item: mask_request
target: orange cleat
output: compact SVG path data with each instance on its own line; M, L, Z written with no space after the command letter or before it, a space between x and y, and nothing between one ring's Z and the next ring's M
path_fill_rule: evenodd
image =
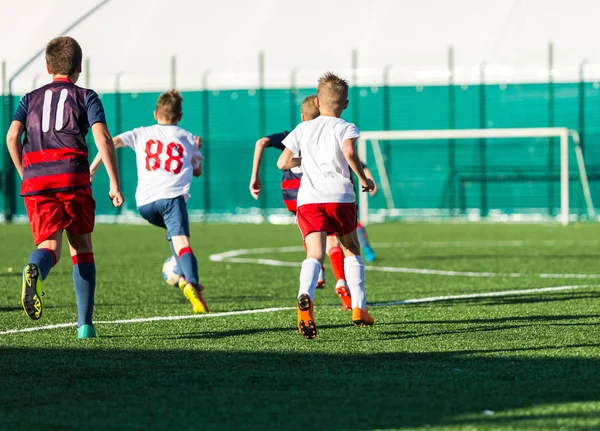
M307 294L303 294L298 298L297 307L297 313L298 327L299 331L305 338L310 339L314 339L317 332L317 328L314 319L313 314L314 306L313 302Z
M344 280L340 279L337 283L335 290L336 293L341 300L342 304L342 310L352 310L352 305L351 296L348 288Z
M371 326L374 324L374 320L372 316L368 313L368 309L363 310L357 307L352 309L352 321L355 326Z

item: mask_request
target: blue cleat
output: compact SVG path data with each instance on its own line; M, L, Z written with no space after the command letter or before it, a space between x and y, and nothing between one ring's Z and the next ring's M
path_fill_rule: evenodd
M364 246L362 252L363 250L364 257L366 262L371 262L375 260L376 258L375 252L373 250L370 246Z
M96 331L94 327L90 325L84 324L77 328L78 336L78 338L81 339L96 338Z

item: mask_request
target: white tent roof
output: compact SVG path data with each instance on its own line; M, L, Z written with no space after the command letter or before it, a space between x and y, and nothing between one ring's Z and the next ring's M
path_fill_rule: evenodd
M359 66L358 83L369 85L381 84L383 68L390 64L392 83L415 82L432 83L447 80L447 52L449 44L454 47L457 81L476 82L479 78L479 64L487 62L486 80L543 80L547 78L548 41L553 41L555 49L556 79L561 80L577 79L578 65L584 58L600 63L598 50L600 2L593 0L381 0L204 0L84 0L67 3L55 0L0 0L0 60L5 60L9 78L53 37L58 35L96 5L103 4L98 10L68 33L79 41L90 64L90 85L99 91L113 91L119 72L121 89L134 91L162 90L170 86L171 56L177 58L177 87L183 89L202 89L202 74L209 69L208 82L210 88L241 88L258 86L258 53L263 50L265 57L265 83L267 87L289 87L292 69L298 67L297 81L300 86L313 86L319 74L327 70L336 70L351 79L351 52L357 49ZM28 91L49 79L41 56L14 80L13 90L18 93ZM586 76L600 76L600 67L587 66Z

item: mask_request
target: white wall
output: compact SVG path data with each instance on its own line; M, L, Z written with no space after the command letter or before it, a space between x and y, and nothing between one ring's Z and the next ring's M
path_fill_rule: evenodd
M85 56L90 58L91 87L107 92L114 88L117 73L122 72L122 89L166 89L170 83L170 57L177 56L179 89L201 88L201 75L210 68L209 85L214 88L257 86L258 82L258 51L265 51L267 87L289 86L290 71L299 66L299 85L313 85L319 74L326 70L336 70L350 78L351 50L357 49L360 68L359 83L379 84L384 66L392 64L392 82L442 82L445 78L448 45L454 45L456 73L458 81L477 81L482 60L489 64L486 78L491 81L547 79L547 43L554 42L557 80L576 79L579 62L585 58L600 64L598 45L600 38L600 0L303 0L109 0L100 10L69 33L81 43ZM100 1L82 0L71 2L52 0L0 0L0 60L5 59L9 77L47 42ZM14 81L14 91L23 92L47 81L43 58L39 58ZM586 71L587 78L600 77L600 67L589 66Z

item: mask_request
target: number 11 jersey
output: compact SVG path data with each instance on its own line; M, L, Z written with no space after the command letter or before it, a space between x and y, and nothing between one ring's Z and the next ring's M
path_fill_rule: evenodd
M176 125L170 125L157 124L152 126L133 129L118 136L124 144L135 151L138 177L138 182L136 192L136 203L138 207L154 202L160 199L169 199L181 196L187 201L194 168L198 167L203 157L195 143L194 137L191 133Z

